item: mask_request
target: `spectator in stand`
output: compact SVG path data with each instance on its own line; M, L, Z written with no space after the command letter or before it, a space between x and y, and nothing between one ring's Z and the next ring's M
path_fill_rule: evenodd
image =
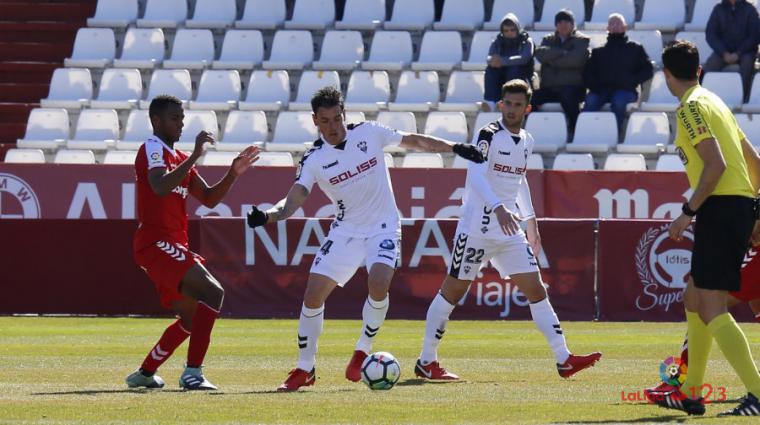
M713 50L704 67L705 72L719 71L729 65L739 64L743 86L744 102L749 99L751 84L755 69L755 60L757 55L760 29L760 21L756 7L745 0L723 0L715 6L708 21L706 29L706 38L708 43Z
M625 33L627 28L624 16L618 13L614 13L609 16L607 28L608 32L607 43L603 46L593 49L583 74L584 85L589 89L585 102L584 111L599 111L605 103L609 103L616 117L618 129L622 128L626 112L627 104L636 101L638 97L637 86L653 77L653 64L644 49L639 43L629 40Z
M515 79L521 79L530 85L533 78L533 60L534 44L528 33L522 30L519 20L514 14L508 13L502 20L500 26L500 33L496 36L489 49L487 60L488 64L485 73L485 88L483 110L488 111L496 111L496 105L501 99L501 89L505 82Z
M541 62L540 87L534 94L532 102L534 109L539 109L542 104L549 102L560 102L568 121L568 134L573 135L576 121L580 111L580 104L585 96L585 89L583 85L583 71L589 56L589 38L575 29L575 19L571 10L563 9L558 12L555 17L556 33L545 36L540 45L535 51L536 58Z

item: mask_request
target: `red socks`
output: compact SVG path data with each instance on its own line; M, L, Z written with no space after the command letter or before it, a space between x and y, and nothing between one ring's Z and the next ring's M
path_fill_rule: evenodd
M206 304L198 301L197 308L192 320L192 328L188 351L187 367L196 368L202 366L210 341L210 335L219 312Z
M188 336L190 336L190 332L182 327L180 320L177 320L167 328L157 343L146 357L141 366L142 370L147 373L153 373L170 357L177 347L183 343Z
M686 338L682 346L682 350L681 352L680 359L682 363L688 365L688 338Z

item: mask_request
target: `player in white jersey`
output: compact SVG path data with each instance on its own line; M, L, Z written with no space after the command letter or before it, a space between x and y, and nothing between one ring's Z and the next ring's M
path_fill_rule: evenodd
M541 279L535 254L540 252L541 242L526 177L527 159L533 148L533 138L521 127L525 116L530 110L531 89L520 79L507 82L502 88L502 99L499 103L502 118L483 127L474 137L472 144L478 147L485 156L485 163L469 163L461 216L456 233L449 272L427 312L423 349L415 367L416 376L434 380L458 380L458 376L445 370L438 362L437 349L444 334L450 315L458 301L463 297L482 266L490 260L504 278L510 277L528 299L533 320L544 335L555 354L559 374L566 378L594 364L602 355L597 352L582 357L569 353L561 327ZM518 222L528 220L527 237Z
M483 155L476 147L469 144L458 144L427 136L400 132L370 121L346 125L342 94L333 87L325 87L317 92L312 99L313 120L321 136L304 155L300 163L294 183L286 197L269 210L263 212L254 206L248 216L248 226L254 227L288 218L303 204L315 182L331 200L337 211L329 233L315 258L310 271L298 328L299 362L277 391L295 391L301 387L314 384L317 340L323 329L324 303L336 286L343 286L361 265L366 265L369 274L368 279L369 295L363 307L363 325L354 353L346 369L346 378L355 382L360 380L360 369L384 320L389 306L388 291L398 258L401 238L400 221L383 152L384 146L397 145L405 148L433 152L453 152L471 161L483 162Z

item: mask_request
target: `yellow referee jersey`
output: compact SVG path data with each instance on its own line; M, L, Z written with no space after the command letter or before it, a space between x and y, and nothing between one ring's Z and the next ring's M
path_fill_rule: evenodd
M755 197L740 141L746 137L739 127L731 111L717 95L696 84L684 94L676 113L677 128L675 142L677 152L685 166L690 186L693 190L697 187L699 179L704 167L704 163L695 148L698 143L709 138L714 138L718 143L726 163L726 169L711 195L737 195L751 197Z

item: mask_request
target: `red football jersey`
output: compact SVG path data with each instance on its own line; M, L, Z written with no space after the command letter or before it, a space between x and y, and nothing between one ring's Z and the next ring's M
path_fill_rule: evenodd
M189 192L188 188L191 180L198 173L194 165L181 183L165 196L160 197L154 193L148 180L148 171L154 168L166 168L168 173L179 165L189 156L183 152L169 148L162 140L155 136L151 136L139 149L135 163L135 167L137 186L137 213L139 225L134 237L133 244L134 251L138 251L159 241L176 242L184 245L188 244L186 201Z

